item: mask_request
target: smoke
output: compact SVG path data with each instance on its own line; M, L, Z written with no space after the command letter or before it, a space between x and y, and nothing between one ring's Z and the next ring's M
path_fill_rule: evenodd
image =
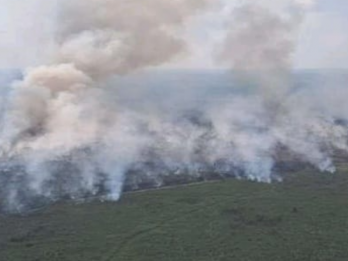
M287 161L310 165L324 171L334 172L335 168L331 158L336 149L347 151L347 117L335 110L337 103L345 103L340 95L322 104L323 90L316 91L317 98L306 89L297 90L290 81L291 55L295 48L296 32L309 1L291 2L291 8L280 14L265 7L248 2L234 9L231 15L231 28L227 34L220 58L237 72L238 81L231 81L225 99L213 99L214 92L202 97L183 80L174 83L176 88L171 94L168 87L160 92L137 93L131 83L122 84L113 77L163 64L186 52L186 42L181 36L190 18L209 7L211 0L142 0L92 0L87 2L79 0L64 1L60 3L56 32L55 53L47 65L29 69L25 72L24 79L13 83L11 91L2 105L0 143L0 207L13 211L22 211L35 205L65 198L77 199L103 194L107 200L118 200L123 190L152 187L229 176L244 178L265 182L281 179L278 165ZM146 88L145 76L140 76L141 88ZM204 82L204 74L196 76ZM164 82L163 88L171 82Z
M233 68L239 70L249 70L253 71L268 70L287 70L290 66L290 62L289 58L293 51L293 28L291 23L284 20L276 14L273 13L265 7L249 4L234 8L232 14L231 29L228 33L224 48L221 54L225 61L230 62Z
M335 123L335 117L329 114L319 106L315 108L308 105L312 104L310 94L299 91L294 92L293 88L292 55L296 49L297 39L297 34L308 10L314 5L316 1L306 1L298 0L294 1L283 2L283 6L275 11L267 7L267 3L260 4L253 1L247 1L232 10L229 24L229 29L219 56L219 60L230 66L237 74L239 84L253 87L256 91L257 101L248 98L242 108L238 108L237 112L248 112L241 118L243 122L252 116L250 125L240 133L242 137L236 140L245 142L238 151L247 148L252 152L249 156L256 153L263 156L250 162L257 162L256 172L259 178L260 169L266 170L266 177L270 177L270 172L274 157L270 153L276 151L277 146L285 147L293 154L298 155L305 161L324 171L334 172L335 168L330 156L336 148L346 150L346 127ZM232 123L231 126L237 126L241 123ZM255 111L249 112L250 108L254 107Z
M73 61L75 66L95 78L102 78L117 73L125 73L150 66L155 66L166 62L186 49L186 45L177 32L185 23L189 17L208 5L211 0L187 1L181 0L171 1L147 0L140 2L135 0L127 1L117 0L119 1L95 0L87 2L76 1L66 1L62 4L61 15L62 26L58 30L58 38L59 50L56 59L60 62L69 62Z
M69 128L82 128L87 137L78 139L74 141L73 133L58 138L53 143L60 142L63 147L69 146L68 150L74 148L74 144L80 144L81 139L83 144L94 139L99 125L94 110L100 112L106 108L99 108L98 102L92 102L96 109L82 102L98 90L93 90L114 74L119 74L165 63L185 49L185 44L176 31L180 29L189 17L209 3L205 0L195 1L160 1L156 0L138 1L118 1L96 0L86 3L79 0L62 2L57 27L57 35L56 50L52 64L27 70L23 81L15 84L13 90L4 126L2 148L4 154L10 154L19 150L23 147L23 141L38 144L37 140L43 138L48 139L48 135L58 135L61 127L64 134L68 122ZM73 144L66 140L68 136Z
M119 196L125 167L135 158L142 143L137 139L132 138L137 135L132 132L132 122L119 116L114 104L106 99L107 94L102 86L104 82L114 74L121 74L165 63L185 50L185 43L179 32L189 17L208 5L209 0L189 1L178 0L174 1L150 0L143 1L103 0L82 1L78 0L61 1L56 30L55 51L50 64L27 70L23 80L14 84L6 106L2 124L0 151L3 162L19 161L24 166L27 194L51 197L53 192L47 184L53 181L54 161L61 161L79 151L88 151L89 162L79 159L77 169L69 174L78 176L75 172L81 172L81 190L94 192L98 173L105 174L111 197L115 199ZM20 201L19 188L12 188L8 205L18 206ZM65 193L72 194L79 190L79 186L74 186Z
M261 6L253 1L248 1L233 10L231 14L230 29L227 34L219 59L233 68L237 73L239 84L250 86L256 89L258 101L248 100L244 103L245 108L237 109L238 112L247 111L251 108L258 108L253 112L249 112L242 117L243 121L252 115L257 118L252 118L252 124L241 133L247 137L236 139L240 141L247 140L247 144L242 144L242 148L246 147L254 153L260 152L265 158L261 158L260 165L255 169L258 174L262 168L268 170L266 176L270 178L269 171L274 163L270 154L278 145L283 146L296 155L323 171L335 172L335 168L330 156L335 149L346 150L346 126L335 124L335 116L329 114L317 103L315 108L308 105L313 105L311 94L299 91L293 92L292 56L296 48L297 33L308 9L314 5L315 1L298 1L289 1L284 7L277 11L272 10L265 5ZM259 121L260 126L252 126ZM262 144L252 144L254 140ZM241 125L235 122L232 126ZM249 133L255 128L255 133Z
M262 95L274 96L267 98L273 99L277 96L282 96L286 95L286 91L292 66L292 55L296 49L297 39L297 34L306 14L310 7L314 5L314 1L301 0L279 1L277 8L270 8L276 6L271 2L266 0L258 2L247 0L232 10L230 15L231 19L228 22L227 34L223 44L222 49L218 58L220 62L226 64L234 70L239 72L241 81L246 81L250 84L254 84L262 87Z

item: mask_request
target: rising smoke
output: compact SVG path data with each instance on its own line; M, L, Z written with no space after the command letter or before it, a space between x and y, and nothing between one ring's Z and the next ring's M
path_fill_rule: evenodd
M277 178L276 166L279 149L285 150L323 171L334 172L334 166L330 157L335 149L347 150L347 127L344 123L337 124L338 116L329 103L325 109L303 91L292 92L289 76L291 65L291 56L295 48L296 32L310 1L292 1L286 12L278 14L265 7L248 2L233 10L227 36L219 58L238 72L238 81L240 85L252 86L250 95L236 95L227 100L201 105L195 104L188 110L179 107L150 109L146 106L140 110L114 102L118 99L117 88L110 88L111 77L116 74L125 74L165 63L186 51L186 44L180 33L190 17L207 8L213 2L209 0L178 0L174 1L156 0L88 0L61 0L54 56L50 64L26 70L24 79L13 84L2 115L0 140L1 172L0 177L2 206L10 210L23 210L35 202L55 201L63 197L74 198L103 194L107 200L117 200L125 186L135 190L141 184L148 186L160 186L166 184L169 177L178 183L184 174L186 181L199 179L210 173L220 176L237 176L265 182L269 182ZM139 100L136 107L148 101Z
M277 146L283 146L296 155L300 155L305 160L323 171L335 172L335 168L329 155L336 149L346 149L346 126L338 125L334 123L337 117L322 110L320 105L314 106L309 95L302 92L292 93L292 85L290 80L292 71L292 56L296 48L296 40L299 29L307 11L316 2L299 0L288 2L283 12L275 12L267 8L267 4L263 5L254 1L246 1L232 11L231 28L228 32L219 58L236 72L239 83L256 88L257 100L253 100L248 97L236 111L248 113L242 117L242 123L232 123L228 126L237 126L244 125L245 120L251 117L250 123L237 134L245 138L232 139L236 142L245 141L237 151L247 150L249 154L259 160L250 160L258 166L254 168L257 178L261 173L265 173L266 181L270 176L270 170L274 163L272 152L276 151ZM266 171L260 173L260 166ZM250 108L256 110L249 113ZM224 124L228 117L224 117ZM254 165L248 162L248 166ZM231 132L227 132L230 137Z

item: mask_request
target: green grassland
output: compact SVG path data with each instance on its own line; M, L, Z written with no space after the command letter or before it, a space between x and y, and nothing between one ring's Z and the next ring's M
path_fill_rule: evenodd
M282 183L262 184L248 181L228 180L153 191L126 194L119 202L115 203L97 201L81 204L69 202L59 203L27 216L0 216L0 261L168 261L232 261L344 261L348 260L348 175L343 166L338 174L320 174L309 171L305 171L293 174Z

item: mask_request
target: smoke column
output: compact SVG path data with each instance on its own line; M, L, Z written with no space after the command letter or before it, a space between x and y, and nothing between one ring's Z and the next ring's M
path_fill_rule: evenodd
M23 162L26 173L23 178L29 194L51 197L53 192L44 185L53 180L52 169L55 161L63 160L75 151L84 151L89 159L79 158L79 171L72 171L71 176L76 172L81 172L80 186L63 188L67 194L73 194L79 190L94 191L99 172L105 174L111 199L118 199L121 188L125 165L135 158L142 143L137 139L133 142L132 129L127 124L132 125L128 120L119 119L114 104L108 104L105 91L101 87L104 81L114 74L121 74L164 63L168 61L185 50L185 43L178 33L189 17L208 5L208 0L191 1L181 0L172 1L154 0L140 1L136 0L122 1L95 0L89 1L60 1L60 9L57 22L56 49L50 64L27 70L23 81L14 83L2 125L0 152L4 163L13 160ZM12 174L8 179L13 179L7 204L20 208L19 187L23 187Z
M231 14L230 29L227 34L219 59L233 68L241 85L252 86L255 90L255 97L241 101L240 107L234 110L247 113L242 119L248 127L237 132L245 139L238 138L237 141L245 141L237 151L248 148L249 154L257 159L250 162L258 162L256 173L262 173L259 169L264 170L266 179L270 177L270 170L274 163L274 157L271 152L275 152L278 146L287 148L292 154L300 156L323 171L335 172L335 168L329 156L335 148L346 149L345 127L333 124L335 118L331 115L327 115L318 107L314 109L309 107L310 101L302 92L292 94L290 78L292 71L292 55L296 48L296 41L297 33L306 14L307 9L314 5L314 1L300 1L288 1L282 12L275 12L255 1L244 1L243 4L234 9ZM234 122L230 126L242 125ZM235 116L231 112L232 121ZM240 114L236 118L241 119Z
M288 77L292 67L292 56L296 48L296 41L298 31L306 14L306 10L315 2L312 1L293 0L285 2L284 6L275 11L267 7L267 1L262 5L263 2L245 1L239 6L233 9L230 16L228 32L218 59L232 68L239 73L241 78L253 84L262 85L262 95L269 95L274 97L276 95L283 95L288 83Z
M37 203L57 201L62 198L75 199L104 194L106 200L117 200L126 186L135 190L142 184L153 187L179 182L204 179L207 175L240 177L265 182L280 178L276 166L280 160L279 151L286 152L300 162L313 166L322 171L334 172L335 168L331 158L335 150L347 151L347 115L336 109L338 104L345 104L341 94L321 102L327 94L319 89L315 95L305 90L294 91L289 80L291 69L291 56L295 48L296 33L306 12L313 1L291 1L283 13L277 13L263 5L247 1L232 11L230 24L219 58L238 73L238 84L250 91L248 95L229 95L228 99L199 103L192 102L190 107L181 106L183 97L178 93L162 102L142 96L134 106L118 101L118 86L113 86L112 76L125 74L165 63L186 52L186 44L180 33L190 18L210 6L211 0L126 0L93 0L89 1L65 0L60 2L54 54L47 65L28 69L23 80L12 84L11 92L2 106L0 142L0 207L12 211L22 211ZM172 100L172 107L164 106Z

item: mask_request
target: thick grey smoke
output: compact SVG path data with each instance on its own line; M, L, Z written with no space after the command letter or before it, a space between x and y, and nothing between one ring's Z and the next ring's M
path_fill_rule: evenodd
M111 76L165 63L185 50L185 42L180 36L180 29L184 27L187 20L198 11L206 7L210 0L177 1L149 0L144 1L102 0L83 1L79 0L60 1L60 11L58 17L55 50L51 63L45 66L29 69L26 73L23 81L14 83L4 114L2 125L0 152L4 162L20 161L24 163L27 188L32 194L51 197L52 191L45 189L45 184L53 180L52 169L53 162L72 155L76 151L89 151L87 162L80 158L78 167L81 174L81 188L85 191L93 191L98 173L105 173L111 197L115 199L119 196L125 167L137 156L143 143L138 139L133 139L135 135L131 129L136 127L130 119L125 119L118 115L114 104L106 98L106 93L102 85ZM21 184L14 184L8 204L15 205L20 201L17 189ZM68 188L66 194L75 194ZM78 186L72 189L79 190Z
M60 18L58 22L56 50L52 64L27 70L24 81L15 84L5 121L1 146L4 154L15 153L23 148L23 141L31 145L40 146L38 141L43 140L43 146L47 145L44 140L49 140L48 135L59 135L65 133L63 137L57 137L51 140L55 144L60 142L62 147L70 146L66 150L73 149L74 145L64 139L68 136L74 144L80 144L80 140L91 142L100 125L95 120L100 120L99 110L106 108L92 108L91 104L87 105L83 103L89 94L94 95L95 89L112 75L128 72L166 62L177 55L185 49L185 44L176 31L181 28L189 17L208 4L209 0L191 1L167 1L149 0L145 1L101 0L94 0L87 3L79 0L61 2ZM78 125L82 124L83 134L73 130L80 138L76 140L73 136L65 134L68 122ZM90 101L94 105L99 106L97 102ZM80 115L85 113L85 119ZM103 112L102 116L109 114Z
M61 2L56 39L55 54L49 65L28 69L23 80L13 83L11 92L4 103L1 115L0 156L0 188L1 205L13 210L23 210L34 202L56 201L63 197L76 198L103 194L108 200L117 200L123 190L157 186L223 176L244 177L259 181L268 182L278 178L277 165L283 160L281 154L287 153L300 162L332 173L335 169L331 156L335 150L347 150L347 115L336 110L337 103L344 104L340 95L333 97L324 104L318 101L325 95L325 91L317 90L315 96L307 90L295 90L288 81L291 67L291 55L295 47L296 29L309 1L300 1L287 13L279 14L265 7L248 3L235 9L232 14L232 28L227 35L222 54L229 66L236 70L245 72L238 84L247 86L242 91L226 95L224 100L199 100L197 92L154 97L148 97L144 94L134 101L125 99L136 95L130 86L123 86L111 77L116 74L123 74L162 64L185 52L185 41L180 37L180 33L190 17L209 6L211 0L93 0L89 1L65 0ZM190 86L177 86L186 90ZM190 101L190 105L184 104L186 99Z
M80 69L94 78L102 78L117 73L124 73L145 67L158 65L166 62L185 49L185 42L177 34L177 30L187 22L187 18L206 6L211 0L186 1L182 0L171 1L151 0L138 1L134 0L125 1L121 0L110 1L106 0L94 0L86 2L78 0L63 1L60 16L62 23L58 29L58 49L57 60L62 62L73 63Z

